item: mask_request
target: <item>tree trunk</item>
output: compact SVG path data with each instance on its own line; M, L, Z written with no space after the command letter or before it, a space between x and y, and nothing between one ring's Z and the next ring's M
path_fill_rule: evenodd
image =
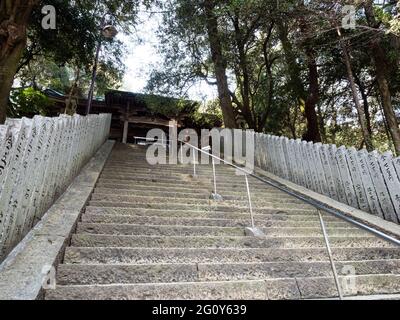
M393 139L392 141L391 136L388 124L384 114L384 111L382 105L382 101L379 101L379 94L377 93L378 98L377 99L380 111L383 116L383 120L385 131L386 136L388 140L388 144L390 149L394 148Z
M339 41L342 48L344 60L346 67L349 81L353 97L354 103L355 103L359 118L359 120L365 144L368 151L373 151L374 149L371 136L368 129L366 118L364 110L360 103L355 82L350 60L350 55L349 57L348 49L343 40L340 29L337 25L336 28L339 37Z
M400 155L400 129L392 103L391 99L391 95L388 78L389 78L388 63L387 57L381 45L380 38L374 37L371 43L372 55L374 60L379 90L381 95L384 112L397 155ZM376 20L372 1L369 0L364 3L365 12L369 26L373 28L380 27Z
M355 81L357 85L359 88L362 98L363 102L364 112L365 114L367 127L370 134L371 136L372 134L372 125L371 121L370 108L368 100L368 98L365 87L361 81L361 79L355 73Z
M382 60L378 60L375 58L376 69L378 84L382 99L383 109L385 116L389 129L395 148L396 154L400 156L400 131L397 118L392 105L391 99L391 95L388 83L384 73L384 68Z
M324 125L324 117L321 106L318 103L317 105L317 111L319 130L320 132L321 142L325 143L327 141L326 128Z
M315 54L313 49L307 46L306 51L307 60L309 72L309 80L310 84L309 89L309 93L305 103L305 112L308 124L306 133L303 138L307 141L321 142L321 135L319 130L318 117L316 111L316 106L319 100L319 92L318 71L316 62L315 58Z
M66 103L65 115L66 114L73 116L76 112L76 104L73 103L73 98L77 89L80 76L80 70L78 66L75 73L75 78L70 90Z
M307 59L309 86L308 93L307 97L305 101L305 113L308 125L307 126L307 131L302 138L307 141L320 142L322 141L320 131L319 129L318 116L316 112L316 108L320 98L319 91L319 78L318 69L315 56L316 54L313 48L311 43L307 40L303 44L305 54ZM300 16L299 20L301 33L307 39L310 34L310 29L304 18ZM305 5L303 3L302 7Z
M291 87L294 94L300 105L305 104L305 116L307 120L307 131L303 137L306 141L320 142L321 140L318 123L318 119L315 108L319 97L319 91L317 67L315 62L315 58L311 57L308 62L310 78L310 91L308 95L301 79L300 68L296 60L292 45L288 37L288 31L286 26L281 22L277 22L279 37L282 44L285 55L286 62L290 78L289 85Z
M215 4L213 0L204 0L203 6L204 5L206 24L210 47L213 62L215 70L219 98L224 120L225 127L230 128L237 128L237 124L235 119L235 115L232 103L226 72L227 64L222 51L222 46L218 28L218 20L214 13Z
M271 64L269 64L269 60L268 57L264 60L267 62L266 65L266 74L267 82L265 88L267 92L268 96L266 97L265 108L265 109L261 114L257 123L257 127L259 132L263 131L267 121L269 113L273 103L274 88L274 83Z
M269 56L268 49L273 29L274 29L275 23L273 22L268 29L268 32L263 44L263 52L264 60L266 71L266 78L267 83L265 89L267 93L265 109L262 113L257 123L257 127L259 132L263 132L268 116L271 107L273 103L274 89L275 89L273 76L272 69L274 59L271 60Z
M26 30L33 8L39 2L36 0L21 0L9 1L1 0L0 5L0 124L3 124L6 118L9 96L17 69L26 44L27 35Z
M245 48L245 42L243 38L242 32L240 28L240 21L237 12L233 22L235 31L235 35L236 45L238 50L239 56L239 64L241 72L237 72L238 74L238 80L241 91L242 101L243 99L242 108L242 112L244 116L246 121L251 129L257 129L255 126L255 119L251 109L251 101L250 96L251 92L250 87L250 80L249 71L246 53Z

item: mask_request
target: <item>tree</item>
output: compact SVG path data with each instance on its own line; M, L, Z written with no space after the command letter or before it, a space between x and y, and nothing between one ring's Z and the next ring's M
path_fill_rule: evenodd
M6 116L9 95L17 68L27 41L27 27L33 10L37 5L39 1L37 0L18 0L12 1L4 0L0 0L0 124L4 123Z
M278 24L278 29L279 35L283 48L289 76L289 85L294 95L298 102L299 107L304 106L304 110L307 121L307 131L302 138L308 141L321 142L321 138L318 125L318 120L316 112L316 105L319 99L318 73L315 56L315 53L311 45L307 44L304 49L306 54L307 64L309 71L309 82L310 82L308 95L301 77L301 69L296 60L296 56L291 43L288 37L288 28L281 20ZM309 33L306 29L304 19L302 25L302 33Z
M5 119L5 114L8 102L9 93L16 73L28 67L30 63L36 59L41 59L62 67L69 64L74 70L80 69L82 74L88 73L92 66L96 47L101 35L99 29L102 23L112 24L116 26L122 31L128 34L132 32L132 28L135 24L139 5L143 1L135 0L77 0L72 2L65 0L25 0L9 1L1 0L0 23L1 23L0 40L1 47L0 66L4 80L0 82L0 121ZM100 66L104 73L103 80L121 74L121 68L122 64L120 60L122 54L121 43L117 41L105 42L105 51L110 53L104 56ZM42 28L43 15L41 11L44 4L55 6L57 13L57 26L55 30Z
M384 6L374 5L375 19L380 22L378 27L368 23L363 1L357 0L350 1L344 0L328 1L280 0L278 7L275 2L264 0L236 0L210 1L213 17L217 24L217 31L211 33L218 42L217 51L221 68L222 81L216 78L216 60L212 53L204 6L183 0L171 0L163 7L164 13L160 33L161 51L165 56L164 63L152 73L149 89L165 93L186 93L189 87L198 80L205 80L211 87L223 83L224 92L230 91L230 103L236 119L243 119L246 123L245 128L252 128L258 131L285 135L310 141L343 144L347 145L351 143L359 148L366 146L368 150L390 147L391 141L387 141L388 116L382 118L388 108L384 107L379 83L380 79L375 63L371 45L378 39L389 68L381 68L380 72L385 75L393 112L392 118L396 119L396 105L400 105L400 42L394 30L398 13L395 0L387 1ZM356 28L345 30L343 6L351 3L356 9ZM395 128L394 121L390 126Z
M381 37L374 37L370 44L373 58L376 70L376 73L379 90L381 95L383 108L391 136L393 140L395 148L397 154L400 155L400 130L399 125L392 103L392 97L389 83L390 79L389 66L389 60L383 46L383 42ZM379 29L382 23L383 22L377 20L372 0L365 0L364 5L365 13L369 27L375 29Z
M48 115L49 108L53 105L50 101L42 92L30 87L18 90L14 90L11 95L12 106L9 110L10 115L14 117L32 117L38 114L44 116Z
M225 125L227 128L236 128L237 126L232 104L226 71L227 65L222 48L218 23L218 19L215 13L216 6L214 0L204 0L203 4L204 14L206 22L207 32L212 59L214 66L220 102Z
M362 107L359 99L356 86L353 72L349 55L348 48L344 42L342 36L340 29L336 26L338 34L344 60L346 67L348 78L353 96L354 103L355 103L359 118L362 133L364 138L364 142L366 146L368 151L373 151L374 149L370 132L368 129L367 120L365 113L365 111Z

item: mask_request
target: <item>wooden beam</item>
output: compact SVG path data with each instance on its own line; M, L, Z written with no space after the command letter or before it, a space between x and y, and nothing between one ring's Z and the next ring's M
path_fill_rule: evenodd
M130 123L147 124L152 125L156 125L168 127L170 123L169 120L165 120L157 118L145 117L128 117L129 124Z

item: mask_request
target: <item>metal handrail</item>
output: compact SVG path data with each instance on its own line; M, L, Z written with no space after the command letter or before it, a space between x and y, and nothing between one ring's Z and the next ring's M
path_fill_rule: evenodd
M321 227L333 274L336 287L340 300L343 300L343 294L331 248L329 238L321 212L322 211L326 212L350 223L374 235L392 243L400 246L400 240L394 238L363 223L357 221L331 208L325 206L312 199L307 198L278 185L278 184L267 180L256 175L252 172L247 171L247 170L210 153L211 147L206 147L201 149L187 142L180 140L177 141L181 144L181 161L183 164L183 146L186 145L193 149L212 158L213 173L214 179L214 193L213 195L216 200L220 197L217 193L215 159L228 165L243 173L244 173L249 205L249 209L251 218L252 231L255 232L261 231L255 227L255 223L249 183L248 175L264 183L312 206L316 208L318 213ZM193 152L194 178L196 175L196 152Z
M160 144L158 141L158 139L142 137L135 136L133 137L136 143L138 140L145 141L147 143L153 143L153 145L159 145L165 147L166 147L169 140L162 139Z
M222 197L217 193L216 172L215 165L215 161L216 159L225 163L227 163L229 163L224 160L219 157L213 155L205 150L209 151L212 149L209 146L202 149L196 147L184 141L180 140L177 141L181 143L181 145L185 144L187 145L194 150L197 150L204 154L205 154L212 158L213 173L214 181L214 192L213 194L214 200L218 201L222 200ZM253 211L249 184L248 179L248 177L249 173L245 170L243 168L237 167L237 169L243 172L245 177L247 192L249 205L249 209L251 221L251 223L253 231L255 231L255 223ZM193 153L194 161L194 167L195 177L196 175L196 171L195 152ZM234 166L231 162L230 165ZM183 149L182 147L181 150Z
M338 275L331 248L329 240L329 236L328 236L323 218L321 213L318 209L318 213L323 234L330 262L335 282L339 297L340 300L343 300L343 295Z
M255 227L254 215L253 212L252 203L250 190L248 178L248 175L245 175L245 178L247 190L249 204L249 208L251 216L251 221L253 230Z
M181 140L178 141L187 145L196 150L222 162L266 184L306 203L314 207L319 210L323 211L332 215L338 218L356 226L384 240L396 245L400 246L400 240L393 237L369 226L365 224L347 216L334 209L324 205L320 203L315 200L308 198L282 187L276 183L270 181L258 176L253 173L248 171L243 168L212 154L207 153L199 148L192 145L191 144Z
M400 240L371 227L364 223L358 221L341 213L337 210L327 206L315 200L308 198L297 193L289 190L283 187L276 183L263 178L236 165L219 157L204 151L182 140L178 140L179 143L185 144L200 152L209 156L226 164L266 184L291 196L314 207L319 210L323 211L332 215L351 224L372 234L382 239L398 246L400 246ZM166 139L165 142L170 142L171 140Z

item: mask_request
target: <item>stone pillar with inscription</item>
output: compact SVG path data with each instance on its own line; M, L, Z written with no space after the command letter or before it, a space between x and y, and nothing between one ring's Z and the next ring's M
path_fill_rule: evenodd
M375 151L367 154L367 162L372 181L375 188L384 217L387 220L392 220L396 215L392 202L390 198L389 193L387 188L379 165L378 160L379 155L377 151Z
M338 148L336 155L337 160L340 174L344 189L348 205L349 205L355 208L359 208L359 207L356 194L351 176L348 165L347 160L346 154L347 152L346 148L342 146L342 147Z
M400 221L400 182L399 180L393 164L392 152L388 152L378 157L378 161L387 187L388 192L394 208L395 214L390 216L390 220L397 223Z
M357 161L361 178L362 180L368 203L372 213L382 218L384 218L383 212L380 204L374 183L369 170L368 163L368 152L364 149L357 153Z
M352 180L354 189L356 193L356 195L360 209L367 212L371 212L365 191L361 176L358 159L357 155L357 151L354 147L347 150L346 155L348 165Z
M322 168L325 174L328 192L330 197L335 200L339 200L336 187L335 180L331 166L331 164L329 158L329 146L327 145L321 145L320 149L319 149Z

